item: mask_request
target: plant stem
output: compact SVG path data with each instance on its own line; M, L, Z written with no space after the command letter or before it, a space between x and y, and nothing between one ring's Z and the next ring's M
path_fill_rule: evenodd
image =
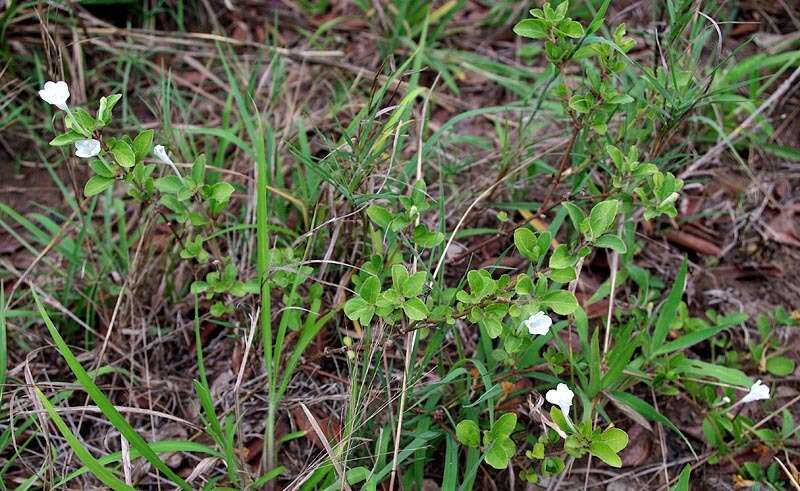
M275 427L276 401L274 396L276 375L273 370L271 319L271 299L270 285L268 280L269 258L268 207L267 196L267 188L269 176L269 156L272 150L271 143L268 150L263 137L259 135L253 142L256 150L256 213L257 257L257 270L260 286L261 303L260 308L260 325L262 337L262 344L267 375L269 405L265 431L265 442L267 471L275 467L275 442L274 435ZM270 142L272 136L271 127L266 129Z

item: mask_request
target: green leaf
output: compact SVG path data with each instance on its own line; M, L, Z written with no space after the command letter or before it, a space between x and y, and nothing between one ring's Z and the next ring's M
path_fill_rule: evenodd
M556 8L554 13L553 20L557 21L561 21L565 18L568 11L569 5L569 0L565 0L559 4Z
M562 202L562 206L566 209L572 223L576 231L581 231L581 225L586 218L585 213L576 205L570 202Z
M685 358L676 363L673 361L673 368L680 373L689 374L694 377L708 377L719 381L726 384L744 387L748 387L752 385L752 380L743 372L737 369L689 358Z
M547 293L541 300L543 305L561 315L568 315L573 313L578 307L578 303L574 294L565 290L561 290Z
M651 405L645 401L629 393L614 391L608 395L616 402L628 407L646 419L663 425L670 429L679 435L689 448L693 455L697 456L690 442L676 426L667 418L660 413Z
M627 253L627 248L624 242L621 238L616 235L610 234L606 234L597 239L594 243L596 247L611 249L621 254Z
M177 194L183 187L183 183L182 179L175 175L167 175L159 178L154 181L155 188L162 193L169 194Z
M420 224L415 227L413 235L414 243L424 248L430 248L435 247L444 241L444 234L441 232L436 232L429 230L424 224Z
M45 395L38 387L34 387L35 392L46 411L48 415L79 459L89 471L103 483L115 491L119 490L124 491L128 490L133 491L134 489L115 477L113 473L92 456L91 454L71 431L55 409L53 405Z
M571 97L568 103L569 107L579 114L583 114L588 113L590 109L590 105L589 100L585 97L576 95Z
M98 159L94 159L90 161L90 167L97 175L108 178L115 178L115 172L113 168L102 160Z
M559 244L552 253L549 262L549 267L552 269L560 269L571 268L577 263L577 259L569 254L569 248L564 244Z
M59 135L49 142L49 145L54 146L63 146L72 144L79 140L85 139L85 136L81 134L74 130L70 130L67 132Z
M664 343L666 339L668 331L674 319L686 285L687 265L687 260L684 258L667 299L661 307L656 322L655 327L651 341L651 353L657 351Z
M101 97L97 114L97 120L102 123L103 127L111 121L112 113L114 107L121 98L123 96L120 94L113 94L113 95Z
M553 421L562 431L567 432L571 431L570 425L567 423L566 418L561 410L558 406L552 405L550 411L550 416Z
M401 293L395 288L390 288L382 293L379 297L376 303L376 306L381 307L401 308L405 300Z
M608 354L608 366L607 370L603 375L600 386L598 390L614 388L615 385L622 379L623 371L630 361L634 352L640 344L639 340L635 338L631 339L634 323L630 322L623 329L620 334L618 339L626 340L626 342L617 343L614 347ZM596 393L590 395L593 397Z
M527 228L523 227L514 231L514 242L517 249L524 257L533 262L538 261L541 252L537 246L537 238L533 231Z
M87 198L98 194L104 191L113 185L115 180L114 178L107 177L96 175L89 179L86 183L84 187L84 194Z
M484 459L488 465L496 469L503 469L507 468L510 459L512 458L516 451L515 445L511 439L507 437L500 437L493 442L487 450Z
M611 158L618 170L621 171L623 170L624 158L623 152L615 146L608 144L605 147L606 151Z
M91 138L91 134L96 128L98 123L93 116L90 115L87 111L82 108L77 108L72 110L72 114L75 119L80 126L80 128L76 128L80 133L82 129L86 132L82 132L87 138Z
M158 456L119 412L101 390L96 386L91 378L71 351L50 319L35 291L31 290L37 308L59 352L64 359L79 383L98 407L110 424L152 465L183 490L188 491L193 489L163 461Z
M345 303L344 308L345 315L351 320L356 321L356 320L363 325L367 325L375 314L375 307L367 303L366 300L359 296L352 298Z
M600 202L592 208L589 218L589 223L590 239L595 239L605 233L612 224L616 217L619 204L619 201L613 199Z
M619 428L613 427L604 431L601 435L602 441L613 451L617 453L623 450L628 445L629 438L626 432Z
M234 191L234 187L230 183L224 182L218 182L213 185L211 189L211 198L220 203L227 203L231 196Z
M670 488L670 491L689 491L689 485L692 467L690 464L686 464L681 471L679 477L678 481L674 487Z
M540 442L536 442L532 447L532 449L526 454L529 458L538 459L544 459L545 455L545 449L544 444Z
M551 269L550 274L550 278L554 281L561 283L568 283L576 279L576 273L575 268L569 267L571 268L555 269Z
M191 222L195 227L199 227L209 225L212 223L211 220L204 215L200 213L194 211L190 211L188 215ZM205 262L204 260L199 262Z
M712 337L730 326L725 325L705 328L683 335L674 340L661 345L653 354L656 356L662 355L677 351L680 351L695 345Z
M392 214L385 208L381 206L377 205L373 205L366 209L366 212L368 216L375 224L384 229L388 227L392 220Z
M577 39L583 37L584 33L584 29L579 22L569 19L560 22L557 27L558 31L559 31L569 37Z
M469 285L470 289L473 294L478 294L483 291L485 282L483 277L478 270L470 270L467 274L467 281Z
M403 305L403 310L406 316L410 319L416 321L420 321L426 319L428 315L428 310L426 305L418 298L412 298L405 301Z
M496 316L488 315L479 323L483 326L490 338L494 339L501 335L503 330L503 326L500 320Z
M629 95L625 94L616 94L606 100L607 103L615 105L623 104L627 104L633 102L634 102L634 98Z
M121 166L125 168L130 168L134 166L136 162L136 156L131 146L126 142L121 140L117 140L111 149L111 153L112 153L116 162Z
M205 154L200 154L195 160L192 166L192 179L197 185L202 185L205 179L206 158Z
M525 19L514 26L513 31L517 35L533 39L543 39L547 37L547 24L545 21L537 19Z
M143 131L137 135L133 142L133 148L136 161L141 162L152 150L152 145L154 136L154 132L151 128L147 130Z
M517 281L515 285L515 291L517 295L531 295L534 290L534 286L532 280L526 273L522 273L517 277Z
M376 303L381 290L381 282L376 276L370 275L360 286L357 292L368 304L373 305Z
M399 291L401 291L404 283L408 278L409 274L407 269L401 264L396 264L392 266L391 272L393 287Z
M154 442L149 445L157 454L172 454L182 452L203 454L214 457L223 458L222 454L207 446L196 442L181 440L163 440ZM91 470L86 465L70 473L53 485L53 489L69 489L64 485L68 482L87 473ZM122 462L123 457L122 452L115 452L97 459L99 463L106 466ZM135 448L131 448L129 455L131 461L139 458L140 454ZM281 470L286 468L279 467Z
M480 444L480 431L478 426L473 420L463 420L456 425L456 439L463 445L472 448L477 448Z
M401 290L404 297L409 298L418 296L422 292L427 276L427 272L421 271L410 276L403 284Z
M516 426L517 420L517 415L514 413L504 413L496 420L490 431L490 437L497 438L501 436L510 436L513 432Z
M765 151L780 158L796 162L800 162L800 149L794 147L788 146L784 146L773 144L765 144L760 147Z
M622 462L619 456L605 443L598 441L592 441L590 449L593 456L597 457L611 467L619 468L622 466Z
M782 377L787 376L793 373L795 369L795 361L785 356L779 356L773 356L768 358L766 362L766 369L773 375Z

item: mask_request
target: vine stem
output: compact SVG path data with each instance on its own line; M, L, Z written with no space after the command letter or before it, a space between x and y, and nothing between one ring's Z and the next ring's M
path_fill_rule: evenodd
M581 128L575 121L574 123L573 132L572 132L565 151L560 160L558 172L545 197L542 202L542 204L539 209L542 210L546 210L554 192L561 180L567 164L570 160L571 154Z

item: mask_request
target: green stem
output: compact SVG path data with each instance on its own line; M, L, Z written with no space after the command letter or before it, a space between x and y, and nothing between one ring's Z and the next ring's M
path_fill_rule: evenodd
M275 440L274 435L276 410L275 406L278 402L274 396L276 376L273 364L272 347L270 283L268 279L269 259L268 203L267 198L267 189L269 178L269 160L272 150L272 131L270 127L266 129L269 148L265 142L261 125L259 125L259 136L254 139L256 158L256 198L257 269L261 291L260 324L264 357L267 373L268 395L269 405L265 431L266 455L267 470L274 468L275 462Z
M88 139L92 136L90 132L80 124L73 114L67 105L64 109L75 128L80 133ZM88 134L90 136L85 136Z

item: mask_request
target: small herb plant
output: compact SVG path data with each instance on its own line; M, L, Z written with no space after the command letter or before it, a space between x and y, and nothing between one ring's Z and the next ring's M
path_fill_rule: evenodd
M67 148L92 171L82 191L85 198L124 194L170 230L176 255L191 272L192 280L176 288L195 301L195 343L199 376L194 385L206 434L215 447L205 452L224 463L226 482L238 489L259 488L280 473L276 447L305 433L276 436L277 409L304 352L330 320L339 318L344 361L352 373L351 404L373 383L371 367L386 362L372 347L406 340L397 422L393 463L386 462L390 431L381 431L376 444L376 470L363 467L315 470L307 488L336 489L364 481L364 489L378 489L383 478L396 475L398 461L445 442L447 466L466 460L462 489L469 488L482 464L498 471L512 467L529 484L566 473L577 459L596 460L618 469L630 438L615 416L622 413L648 429L655 423L674 433L693 454L692 442L657 408L655 398L690 398L702 415L702 433L713 463L756 441L774 450L786 448L799 434L792 413L782 409L780 429L766 428L744 412L745 405L768 401L775 390L772 377L789 376L797 368L780 343L778 330L798 323L782 309L754 319L758 337L742 352L734 351L726 332L750 320L744 313L692 315L683 300L690 264L686 258L666 282L637 265L644 225L653 230L677 218L684 181L677 176L681 157L669 151L671 140L713 85L697 78L689 62L675 59L672 69L643 67L630 56L638 45L623 23L603 29L607 1L587 24L570 17L570 3L545 3L513 27L526 53L537 53L546 65L541 91L528 102L532 113L517 124L521 141L548 97L566 137L555 149L552 166L522 144L512 150L508 138L500 138L505 154L495 189L508 176L505 161L530 161L524 192L536 205L516 223L510 209L494 215L504 228L497 238L503 254L519 262L463 266L445 272L463 220L449 230L445 199L428 189L437 177L421 167L427 146L424 123L415 174L410 164L375 194L358 195L379 160L395 161L388 149L392 134L399 143L410 103L424 91L417 87L393 108L383 129L376 126L383 109L354 120L355 136L318 161L306 155L330 186L360 208L347 216L363 234L362 253L339 284L335 300L323 316L323 282L306 284L315 272L305 259L315 251L311 240L303 253L297 247L307 235L288 247L275 247L267 234L268 153L275 134L263 126L261 112L246 120L249 101L234 84L231 98L239 109L257 166L255 277L249 277L218 242L241 186L234 186L200 153L189 164L175 163L152 129L126 135L113 130L114 108L121 100L120 93L101 97L95 111L71 106L66 82L47 82L38 95L59 110L54 124L64 129L49 145ZM239 300L258 295L261 340L248 340L262 345L268 407L263 437L267 474L253 481L242 472L245 451L236 446L238 416L216 408L205 372L199 324L202 315L221 323L236 315ZM37 297L37 304L62 354L116 422L124 421L59 337ZM779 468L747 462L738 472L742 480L781 488ZM608 278L588 299L575 296L584 268L608 265ZM151 451L146 458L183 490L190 487ZM418 389L408 382L418 361L436 382ZM37 395L69 443L71 435L46 396ZM328 459L335 463L353 461L344 448L325 444ZM358 404L351 405L343 434L357 435ZM699 359L687 351L704 343L710 345L710 362ZM599 319L590 321L588 307L607 300ZM457 363L439 348L445 338L452 339ZM310 215L301 200L276 192L302 209L304 223ZM690 467L685 467L675 489L687 489ZM427 419L410 416L407 397ZM120 486L113 474L100 472L101 481ZM273 317L272 297L280 298L282 309ZM132 427L125 426L125 437L140 443ZM396 381L387 375L386 389L393 396ZM400 451L400 439L412 434L408 449ZM302 130L297 152L309 146ZM679 11L688 13L692 2L681 1ZM617 295L624 284L628 294L622 303ZM673 42L680 35L671 31L664 39ZM79 457L96 465L87 451ZM754 381L744 371L762 374ZM455 479L442 489L457 489Z
M133 139L126 135L119 137L106 135L104 131L113 118L113 109L122 97L119 93L101 98L95 115L82 108L71 109L67 103L70 94L66 82L46 82L39 95L42 99L62 110L65 131L50 141L51 146L73 146L75 156L88 161L93 174L86 182L83 192L87 198L102 193L118 183L125 183L129 196L145 205L153 205L173 230L179 226L185 228L176 232L183 246L179 257L188 260L193 260L200 265L207 265L212 257L218 269L207 273L205 279L196 281L190 286L193 294L202 294L208 299L218 299L225 296L241 297L247 293L258 293L258 285L253 281L245 282L238 279L237 268L221 255L213 237L216 223L228 206L235 187L229 183L218 179L218 175L208 175L205 156L198 156L190 168L190 172L184 176L162 145L154 145L154 130L142 130ZM216 317L231 312L232 307L219 299L211 306L210 313ZM166 170L166 175L157 176L157 162Z
M677 431L653 406L629 392L643 380L662 394L676 394L676 385L693 371L723 383L731 383L751 393L740 404L768 398L769 389L751 381L738 370L704 364L686 358L679 352L715 336L743 319L735 317L688 331L668 340L685 285L686 263L677 273L673 287L657 314L639 318L609 311L604 323L592 331L573 291L586 259L601 252L609 256L617 277L630 278L641 287L643 306L655 300L648 276L631 261L640 248L636 238L636 220L675 219L683 181L657 164L664 142L649 139L658 128L673 127L684 116L676 106L665 112L656 103L670 92L661 75L633 63L628 54L636 45L623 24L614 27L609 38L596 36L601 24L597 20L586 26L568 16L569 4L565 1L555 6L548 4L530 11L531 17L514 26L515 34L543 44L553 89L561 104L571 135L555 179L557 183L568 166L574 169L572 186L587 188L581 196L554 204L571 226L563 240L556 240L555 230L538 230L522 225L513 230L514 250L527 262L526 272L499 275L490 269L469 269L458 288L445 287L435 271L411 271L403 264L416 263L415 258L438 254L447 244L445 233L430 229L428 214L437 211L423 179L417 179L404 195L368 206L366 213L372 225L373 256L352 279L355 294L344 305L345 316L358 325L394 326L407 333L420 330L425 334L461 323L472 326L492 348L492 362L516 373L539 362L545 371L536 377L558 387L547 392L545 400L553 405L548 415L541 413L543 431L537 438L520 439L517 414L507 413L494 417L498 387L488 383L477 401L486 407L485 419L474 414L455 423L455 437L465 447L479 452L486 465L503 470L523 447L527 461L520 476L531 483L565 470L565 457L578 458L590 455L615 468L623 465L619 454L628 445L628 433L609 422L603 426L608 401ZM581 349L576 352L561 337L576 330ZM636 82L620 75L630 69L639 69L645 76ZM570 414L577 392L583 410L581 415ZM602 291L608 297L616 286L613 279Z

